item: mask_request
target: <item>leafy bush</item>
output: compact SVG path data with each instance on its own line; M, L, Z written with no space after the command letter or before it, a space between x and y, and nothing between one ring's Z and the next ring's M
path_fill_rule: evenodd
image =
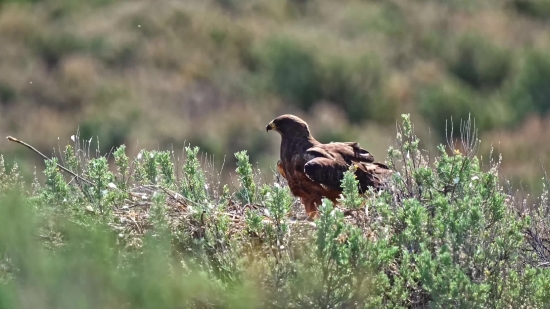
M525 219L521 220L515 216L515 210L506 205L507 196L499 185L498 176L498 162L493 164L488 172L482 172L479 161L475 156L476 135L468 136L470 123L463 132L468 132L462 136L464 152L452 149L454 155L448 155L443 146L439 148L440 153L433 167L426 165L427 160L418 149L418 141L412 133L410 124L406 118L402 133L398 135L399 150L390 149L391 166L395 166L394 158L402 158L403 167L394 177L393 194L383 194L378 209L384 221L395 221L393 236L389 238L391 243L401 249L397 256L405 281L412 285L407 288L417 295L413 299L421 304L433 303L439 307L501 307L510 303L520 304L527 294L515 294L506 289L519 287L527 282L509 282L509 276L517 275L522 256L523 231L529 222Z
M449 60L450 71L462 80L472 86L478 89L491 89L498 88L508 76L511 66L511 58L509 52L494 45L485 38L474 35L467 35L459 38L458 46L454 48Z
M7 83L3 81L0 81L0 106L4 106L9 104L13 102L17 95L15 90Z
M546 0L511 0L511 6L518 12L525 15L534 17L542 19L548 19L550 16L550 1Z
M265 70L269 76L276 91L285 99L303 109L308 110L322 96L320 87L322 76L319 66L312 51L296 41L288 38L275 38L267 41L263 47L258 51L257 60L260 66L260 70Z
M511 106L516 112L515 122L519 122L527 115L534 113L546 115L550 110L550 90L547 86L550 81L550 58L547 53L533 51L528 53L517 77L512 86L512 91L510 101Z
M105 49L105 41L100 38L95 38L88 40L70 33L45 33L31 37L27 42L30 46L43 60L49 69L55 68L63 58L69 55L81 52L89 52L99 54Z
M547 250L548 189L528 213L499 183L499 161L483 169L476 156L477 136L470 122L463 123L461 151L450 142L450 154L442 145L436 158L428 158L420 149L409 118L405 116L397 135L397 144L388 151L388 163L394 171L385 191L357 194L357 182L352 170L346 172L342 182L344 192L337 206L325 199L319 209L320 216L314 223L291 218L295 201L285 184L260 182L244 150L237 153L239 188L232 192L226 184L221 190L200 162L198 147L188 147L180 176L175 172L176 157L170 152L142 151L134 161L127 159L123 145L114 152L116 171L108 171L105 157L89 155L89 142L75 137L75 144L66 148L64 162L74 173L62 176L55 158L46 162L45 185L34 182L31 192L26 192L17 167L7 171L0 158L0 290L2 306L28 307L30 303L49 308L120 307L167 308L180 307L301 307L337 308L344 307L438 308L455 307L544 307L550 300L550 254Z
M446 84L435 86L428 86L422 89L419 93L419 110L422 115L440 135L441 137L445 137L445 129L450 129L448 123L451 118L454 120L452 128L454 132L459 132L459 123L456 119L467 119L471 113L479 124L481 116L486 116L485 107L480 102L476 102L476 98L468 88L463 87L459 84L451 83L444 83Z
M28 2L32 3L33 2L37 2L37 0L2 0L1 2L0 0L0 4L3 3L23 3Z
M256 54L256 61L259 65L260 70L267 73L276 92L291 103L306 111L320 101L328 101L341 107L352 122L358 123L366 119L384 121L392 115L391 107L381 98L380 91L382 84L382 68L375 55L371 54L358 57L344 58L340 56L332 56L322 59L321 55L305 45L289 38L269 39ZM384 112L377 111L383 107Z
M254 177L253 173L252 166L249 162L249 158L245 150L234 154L237 159L237 167L236 171L239 177L239 181L241 185L241 190L238 194L242 203L251 203L256 202L256 185L254 181Z
M134 120L130 117L125 119L109 120L105 119L105 117L99 117L85 121L80 125L79 130L80 134L83 139L93 139L98 142L98 147L101 152L109 152L116 147L117 147L126 139L130 132L130 129Z
M382 122L393 116L390 108L380 95L380 89L382 85L382 70L380 65L374 55L360 57L356 59L332 58L324 65L323 86L323 99L341 106L348 116L350 121L358 123L366 119L374 119ZM383 112L377 112L376 108L385 104Z

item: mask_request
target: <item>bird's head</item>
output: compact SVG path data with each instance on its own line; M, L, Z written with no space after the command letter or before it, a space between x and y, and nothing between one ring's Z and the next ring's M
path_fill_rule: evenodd
M307 123L298 117L290 114L286 114L277 117L270 122L266 127L266 131L274 130L278 132L281 136L292 137L310 137L310 132Z

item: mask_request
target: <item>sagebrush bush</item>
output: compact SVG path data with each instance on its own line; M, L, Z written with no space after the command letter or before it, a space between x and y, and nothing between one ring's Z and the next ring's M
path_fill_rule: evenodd
M400 150L391 150L390 158L404 158L403 167L394 177L393 195L385 194L378 200L380 215L387 220L396 220L395 233L391 240L402 250L398 255L408 277L413 282L413 288L418 293L415 299L420 303L432 302L439 307L499 307L515 302L519 304L526 295L515 295L508 291L504 293L506 278L518 271L517 267L522 255L523 232L529 221L515 217L516 212L506 204L506 196L498 182L498 161L486 172L481 171L480 163L471 151L475 144L468 144L463 154L457 150L449 156L442 145L433 167L426 166L425 159L418 149L418 143L409 126L404 126L403 133L398 137L403 145ZM515 282L522 285L527 282Z
M523 117L530 113L534 113L542 115L546 115L550 110L550 89L546 86L550 81L550 56L546 53L531 51L526 56L524 60L519 73L515 79L511 88L510 104L515 113L514 123L519 123Z
M10 84L4 81L0 81L0 105L7 105L13 102L17 95L16 91L13 88Z
M275 90L285 99L293 103L300 108L307 110L312 107L314 103L322 97L321 90L322 73L315 55L312 48L308 48L296 40L288 38L274 38L267 41L264 46L258 50L256 58L259 64L260 70L264 70L268 75Z
M389 118L393 119L393 106L382 95L380 89L383 83L384 71L376 54L372 53L359 56L343 57L327 55L297 40L286 37L270 38L258 48L254 55L260 71L267 75L272 87L280 96L303 110L308 111L316 104L322 101L329 102L338 106L344 111L351 122L358 123L367 119L371 119L381 122L386 122Z
M199 149L198 147L193 147L193 149L189 146L185 148L187 156L186 164L185 162L183 169L185 179L182 184L182 192L183 196L200 205L204 205L207 201L207 185L204 173L201 168L199 160L197 156Z
M548 249L548 186L536 205L528 210L499 184L499 160L484 167L476 156L477 136L469 121L462 124L459 149L450 138L448 150L441 146L436 156L428 157L421 149L409 118L405 116L397 134L397 144L389 150L387 162L394 171L384 191L359 194L353 170L347 171L342 180L343 193L337 206L324 199L315 222L301 220L306 215L294 213L295 201L285 183L261 181L249 161L246 151L236 153L238 186L233 191L228 184L221 188L199 159L199 148L187 146L180 176L176 172L176 158L173 152L142 151L135 160L129 160L122 145L113 154L116 170L108 170L106 157L89 155L90 141L81 142L77 135L74 145L66 148L63 163L75 173L62 175L56 159L46 160L45 184L33 183L31 192L27 192L16 166L8 171L0 158L0 303L11 308L32 306L63 308L97 307L106 308L132 307L151 308L198 307L260 308L267 307L301 308L305 307L322 308L362 307L371 308L512 308L527 307L544 308L550 300L550 253Z
M524 15L530 16L541 19L546 20L550 17L550 1L546 0L513 0L509 2L511 7L521 14L526 14Z
M464 35L459 39L457 45L450 54L448 58L450 72L454 74L472 87L482 90L491 90L500 87L502 83L506 80L511 70L511 55L509 51L494 45L485 38L475 35Z
M372 119L381 122L385 122L389 118L393 119L392 106L386 101L382 97L379 89L382 87L383 75L383 71L379 60L375 54L370 54L359 57L341 58L329 58L321 67L323 74L322 87L322 98L327 101L336 104L342 108L351 122L358 123L366 119ZM384 105L384 112L380 113L377 109Z
M417 105L420 113L438 135L439 140L445 140L448 134L452 131L456 133L460 132L461 119L467 119L471 117L475 119L475 123L481 134L489 132L499 127L507 126L515 119L519 112L515 107L503 102L503 96L507 96L507 92L495 92L482 97L475 95L471 87L454 79L452 80L445 80L442 84L436 85L427 85L419 89L417 97L418 101Z
M437 131L441 137L445 138L445 130L448 126L447 123L451 118L454 120L452 129L458 133L460 124L458 119L467 119L471 113L479 124L481 117L486 115L485 106L476 101L471 91L467 88L455 83L448 83L441 86L427 86L419 92L419 110L423 116Z

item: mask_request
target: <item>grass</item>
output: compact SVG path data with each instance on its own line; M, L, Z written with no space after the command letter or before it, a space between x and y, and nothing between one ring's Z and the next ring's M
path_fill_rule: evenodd
M545 179L543 193L531 208L499 184L500 159L483 167L475 153L480 144L471 122L462 122L461 148L441 146L432 160L421 151L409 115L404 115L393 146L388 149L387 162L394 171L384 192L358 195L356 178L348 171L342 181L343 195L338 206L325 199L316 222L304 221L305 213L281 178L254 168L246 151L236 152L236 184L224 184L211 161L200 161L199 148L188 146L184 158L178 158L172 151L142 150L136 158L128 158L124 144L111 153L117 169L109 171L106 157L90 148L90 143L76 136L60 157L45 161L44 182L35 180L30 187L25 184L17 166L7 170L2 156L0 160L0 299L2 306L13 308L39 307L44 308L163 308L186 307L214 308L307 307L324 308L350 306L404 308L459 307L498 308L524 306L543 309L550 299L548 273L549 254L544 249L548 241L548 183ZM62 173L55 163L61 163L85 179Z

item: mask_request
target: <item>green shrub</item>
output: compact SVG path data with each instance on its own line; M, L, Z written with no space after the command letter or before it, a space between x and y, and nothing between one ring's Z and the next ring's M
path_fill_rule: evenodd
M208 193L206 179L204 172L201 167L198 157L197 156L200 148L188 146L185 149L187 156L183 169L184 179L180 190L183 196L194 202L202 208L208 205L204 205L208 202Z
M374 32L381 34L387 35L390 40L401 41L407 34L407 21L404 10L399 4L390 2L386 2L373 5L358 5L354 4L347 6L343 11L346 17L339 20L338 32L347 38L368 38L370 33Z
M54 33L44 33L28 38L29 47L43 59L48 68L52 69L56 67L64 57L77 53L88 53L101 55L106 47L103 39L99 37L90 39L85 39L83 38L68 32L56 32Z
M109 183L113 182L113 174L108 170L109 168L106 157L101 157L92 159L88 162L89 166L88 168L87 175L94 184L90 191L90 195L92 198L93 203L96 207L101 213L110 213L111 207L108 207L105 203L109 194L108 187Z
M344 197L342 200L344 206L349 209L360 209L363 205L364 200L360 196L358 188L359 188L359 182L356 178L354 173L356 168L352 167L348 173L345 173L341 183L341 186L343 189L342 193Z
M448 59L450 72L474 88L481 90L498 88L508 77L511 67L511 56L509 52L494 45L486 38L475 35L466 35L460 38Z
M450 83L446 83L441 85L435 85L426 87L420 90L418 104L419 111L422 115L437 132L443 137L445 136L445 129L451 129L447 124L452 117L453 121L453 128L454 132L459 132L459 123L458 119L467 119L471 113L479 124L479 116L484 114L483 105L476 101L476 96L468 89L459 85Z
M18 192L23 195L24 191L24 185L23 178L19 170L19 167L17 163L14 163L10 171L5 164L4 158L2 154L0 154L0 196L9 193ZM64 187L63 187L58 191L63 191ZM62 193L59 194L62 195Z
M327 101L341 107L352 122L358 123L366 119L371 119L379 121L387 121L393 114L393 107L382 97L381 93L383 72L382 67L374 54L365 55L360 57L344 58L340 56L331 56L324 59L304 44L289 38L278 38L269 40L256 50L255 55L254 67L268 76L273 87L277 94L290 103L303 110L307 111L319 101Z
M100 152L104 153L109 152L123 143L129 134L133 121L130 117L125 120L119 119L111 119L107 121L103 115L101 116L97 116L82 123L79 128L80 130L80 134L84 140L88 140L92 138L97 141Z
M234 154L237 160L237 167L236 171L239 177L241 188L238 194L242 203L251 203L256 202L257 187L254 181L254 175L253 171L252 166L249 161L249 158L246 150Z
M5 3L27 3L27 2L31 3L38 2L38 0L2 0L1 2L0 0L0 4Z
M130 307L150 308L201 307L247 308L268 307L299 308L303 307L338 308L346 307L391 308L429 307L438 308L458 307L462 308L545 307L550 299L549 254L545 247L548 241L548 184L536 206L522 213L517 201L501 187L498 174L500 161L482 169L476 155L478 140L471 122L461 123L462 150L440 147L437 156L431 161L421 152L408 115L398 129L396 146L389 149L388 164L394 169L385 190L358 194L353 168L346 172L342 181L343 193L338 206L325 199L319 209L319 216L315 223L292 219L294 200L287 185L260 183L245 151L237 152L239 187L233 193L226 184L220 195L198 158L199 147L187 147L181 177L175 177L173 156L168 152L143 150L131 164L121 145L114 153L117 172L109 172L105 156L89 156L90 141L81 142L77 135L73 146L65 148L65 164L87 180L62 176L55 159L45 161L46 185L34 184L32 192L25 192L16 166L8 173L0 160L0 303L17 308L26 306L30 298L47 308Z
M111 67L122 68L128 67L136 64L139 53L139 44L133 40L128 42L120 42L120 44L115 46L110 46L106 44L106 47L98 52L97 53L97 57L103 61L107 65Z
M129 179L129 160L125 153L126 147L125 145L120 145L113 153L113 154L117 168L117 174L116 181L117 185L120 189L125 191L127 187L127 183Z
M269 77L275 91L285 99L303 109L307 110L312 107L315 102L320 99L322 95L320 86L322 78L322 74L312 49L306 47L295 40L288 38L271 38L257 51L256 56L260 72L264 71Z
M8 104L13 102L17 95L15 90L7 83L2 81L0 81L0 106L4 105L8 105Z
M382 121L386 120L393 115L391 108L380 96L380 89L382 86L382 70L380 65L374 55L367 55L356 59L336 58L331 58L323 68L323 99L334 103L339 106L344 110L350 121L357 123L367 119ZM384 110L376 110L382 106Z
M443 83L426 86L419 89L417 96L417 106L418 110L434 131L443 139L452 131L456 133L460 132L460 120L463 119L473 118L480 133L509 124L512 118L516 115L517 111L505 103L501 94L487 95L481 95L469 87L461 83L453 81L444 81Z
M393 194L386 193L378 200L376 210L383 217L381 221L390 223L389 243L401 249L395 257L398 269L402 268L402 279L409 283L409 293L418 294L412 298L422 304L438 307L500 307L513 303L519 304L530 292L523 290L518 294L512 293L510 289L520 288L529 281L518 280L514 282L509 281L510 276L518 275L518 265L523 263L523 232L530 222L526 219L519 219L498 182L498 165L494 164L488 172L481 171L480 164L475 155L476 135L469 137L465 134L461 136L468 146L462 153L455 150L450 156L442 146L433 167L426 165L427 161L418 149L418 143L406 118L403 130L398 136L399 149L389 151L393 167L395 158L403 158L403 168L393 176ZM468 123L463 132L471 129Z
M42 198L49 203L56 204L66 204L68 201L68 197L69 189L60 171L57 166L57 158L53 158L52 160L45 160L46 168L44 172L46 177L44 194Z
M160 168L161 172L162 180L163 184L169 187L173 185L175 180L174 171L174 165L172 161L171 152L167 151L162 151L157 154L157 162Z
M525 15L535 17L535 18L546 19L550 18L550 1L546 0L511 0L511 6L518 12Z
M511 90L510 104L516 115L514 119L516 123L524 119L524 117L532 113L544 115L550 111L550 90L547 86L550 82L550 57L546 52L532 51L527 54L517 77L514 81Z

